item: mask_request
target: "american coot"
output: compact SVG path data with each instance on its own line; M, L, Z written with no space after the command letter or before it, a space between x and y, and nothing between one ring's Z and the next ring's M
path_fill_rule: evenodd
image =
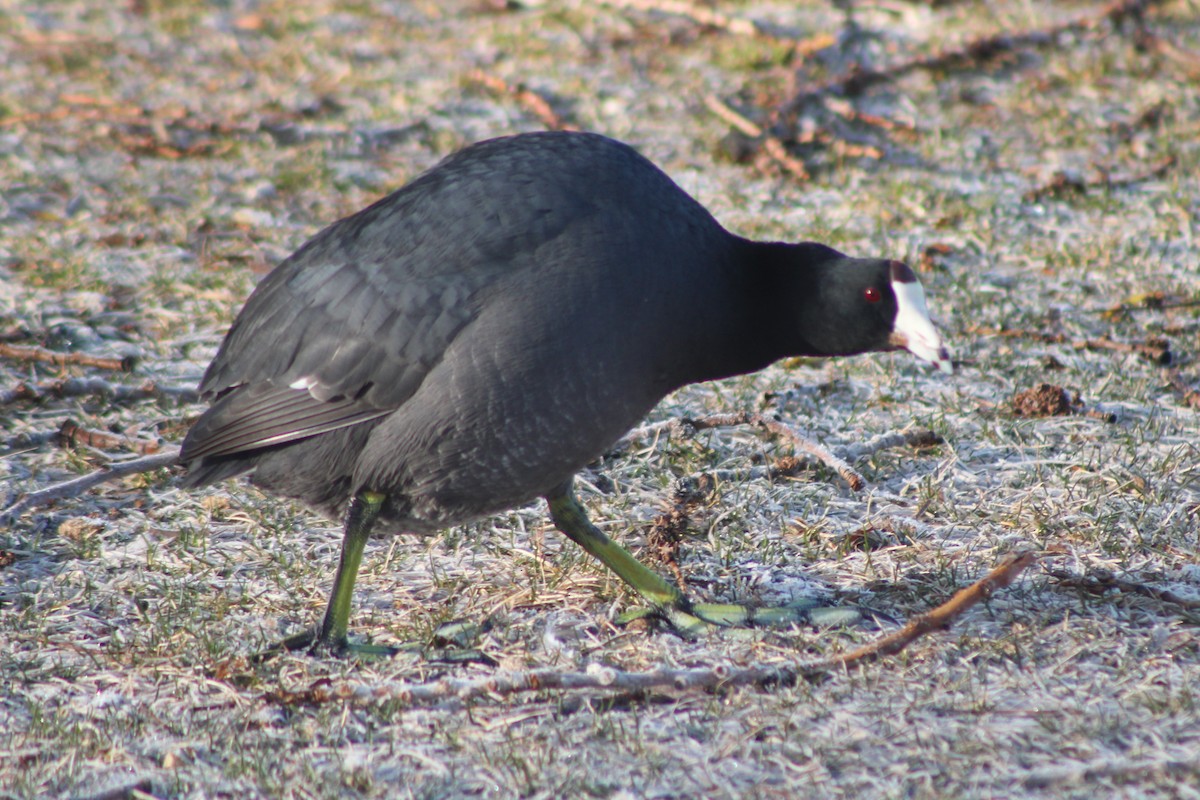
M820 244L762 243L734 236L654 165L623 143L586 133L534 133L484 141L455 154L392 195L318 233L256 286L199 386L212 405L191 428L181 450L189 485L204 485L245 472L263 489L292 497L346 522L341 557L323 626L284 644L345 651L353 585L368 535L375 528L426 534L545 497L555 526L627 582L663 617L684 630L729 619L727 607L695 605L591 524L572 490L572 474L602 454L670 391L689 383L755 371L786 355L846 355L903 347L949 372L950 358L927 314L922 287L911 269L897 261L851 258Z

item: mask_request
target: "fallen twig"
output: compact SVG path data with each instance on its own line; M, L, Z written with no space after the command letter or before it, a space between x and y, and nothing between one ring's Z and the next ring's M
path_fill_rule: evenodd
M943 443L943 438L935 432L928 429L914 428L909 430L879 434L865 441L844 446L838 449L841 456L848 461L857 461L883 451L903 447L930 447Z
M36 449L49 444L56 443L60 440L60 433L57 429L49 431L24 432L9 438L0 448L0 454L9 455L15 452Z
M947 628L968 609L987 599L998 590L1011 585L1022 572L1041 557L1031 550L1011 555L982 579L953 595L951 599L929 612L912 619L900 630L870 644L836 658L836 663L844 667L848 667L870 660L900 652L913 641L930 632Z
M717 414L696 418L677 418L637 429L629 433L612 448L609 452L619 452L627 448L632 441L662 434L691 436L699 431L713 428L752 425L788 440L795 449L804 451L837 472L856 491L865 486L865 479L844 460L835 455L822 445L804 437L784 423L755 412L736 412L725 414ZM757 477L766 477L772 474L769 467L757 467L749 471ZM711 474L721 480L728 479L718 471Z
M482 679L445 678L427 683L385 682L379 683L330 683L324 680L302 691L281 690L270 693L267 698L284 704L322 704L338 700L359 704L394 702L410 705L462 702L489 697L503 697L524 692L596 690L623 692L713 690L744 686L764 687L794 684L800 679L816 680L834 671L852 668L884 656L896 654L923 635L947 628L967 610L1013 582L1023 570L1038 559L1038 554L1027 552L1011 556L982 579L955 594L948 602L914 619L897 632L851 652L811 662L740 667L724 665L685 669L663 669L646 672L628 672L607 666L593 665L583 672L568 672L551 669L507 671Z
M858 122L890 132L902 133L911 135L917 131L916 126L913 122L895 120L875 114L866 113L855 108L850 102L832 97L825 97L824 102L825 107L850 122Z
M637 428L626 435L610 449L610 453L620 453L630 448L634 442L664 435L689 437L701 430L742 425L753 425L788 440L795 449L809 454L813 459L785 458L770 466L759 466L737 470L715 470L692 480L714 479L722 481L767 479L792 476L812 467L816 463L822 463L840 474L853 490L861 490L867 482L849 463L888 449L906 446L925 447L940 443L942 438L926 428L877 435L866 441L841 447L836 454L818 443L806 438L787 424L755 412L736 413L711 415L699 418L677 418Z
M1188 385L1178 370L1173 368L1165 371L1171 388L1185 406L1194 409L1200 410L1200 392Z
M1085 194L1089 189L1096 188L1112 189L1130 185L1163 176L1176 162L1175 156L1166 156L1140 172L1119 175L1115 175L1105 169L1097 167L1097 173L1089 177L1063 171L1056 172L1047 183L1027 191L1023 196L1024 201L1033 202L1048 197L1060 197L1070 194Z
M96 486L131 475L173 465L178 463L179 448L173 447L163 452L127 461L110 464L95 472L30 493L0 512L0 525L10 525L22 514L32 509L42 507L59 500L75 497Z
M1164 37L1143 30L1138 33L1137 42L1138 46L1147 51L1155 53L1171 62L1192 80L1200 78L1200 55L1194 51L1179 47Z
M841 75L801 86L790 99L776 107L769 115L771 135L764 135L763 129L714 98L705 99L708 107L752 140L753 154L781 166L790 174L808 181L808 169L802 160L788 153L785 142L801 144L818 143L827 145L836 155L847 158L881 158L885 155L880 148L869 144L847 142L826 132L806 129L798 123L801 113L809 104L818 102L834 114L890 132L915 133L915 126L860 112L847 103L836 98L859 95L872 86L893 82L914 72L973 68L1007 53L1029 48L1053 46L1066 35L1090 32L1107 23L1115 25L1128 18L1140 20L1147 8L1163 0L1113 0L1096 11L1069 21L1020 32L1001 32L973 39L963 44L879 67L856 64ZM1173 163L1158 163L1148 174L1117 177L1105 176L1097 185L1123 185L1143 180L1166 171ZM661 6L662 0L621 0L623 4ZM1052 185L1047 191L1060 191L1066 182Z
M1003 54L1024 48L1052 46L1062 35L1091 31L1108 22L1115 24L1126 18L1141 16L1148 7L1159 4L1162 0L1114 0L1095 13L1042 28L1012 33L1004 32L974 39L964 44L878 68L866 68L858 64L847 73L822 82L803 87L779 112L785 116L793 114L815 98L828 94L855 95L872 86L891 82L917 71L938 71L959 68L970 68Z
M497 76L489 74L479 69L468 72L468 79L498 94L509 96L514 99L541 122L548 130L578 130L578 126L565 120L555 112L548 101L538 93L519 83L514 85Z
M726 15L714 9L712 3L699 4L685 0L602 0L602 4L616 9L626 9L685 18L700 26L738 36L753 37L780 42L788 48L790 59L804 58L836 44L837 40L833 33L823 32L804 37L800 32L782 28L772 24Z
M1049 575L1059 581L1060 585L1080 589L1095 594L1102 594L1110 590L1141 595L1166 603L1172 604L1188 610L1200 610L1200 601L1185 598L1167 589L1161 589L1137 582L1119 578L1105 570L1096 570L1087 575L1078 575L1062 570L1047 570Z
M767 133L759 126L730 107L714 95L707 95L704 100L707 107L715 114L746 136L757 140L763 152L776 164L799 181L807 182L811 177L802 161L789 154L784 144L779 138Z
M10 389L0 390L0 406L21 402L38 402L48 399L71 397L96 396L118 403L149 399L170 399L180 403L193 403L199 401L199 393L190 388L163 385L153 381L146 381L137 386L115 384L98 377L61 379L37 384L20 383Z
M862 489L866 484L865 479L843 459L834 454L818 442L804 437L791 427L780 421L759 413L751 412L733 413L712 415L687 421L695 430L738 425L753 425L790 442L793 448L808 453L837 472L856 491Z
M136 357L128 356L119 359L74 352L58 352L35 346L22 346L0 343L0 358L47 363L61 366L72 365L87 366L110 370L128 372L133 370L136 365Z
M1183 308L1192 308L1200 306L1200 298L1185 298L1169 295L1161 291L1151 291L1133 295L1114 305L1097 308L1080 309L1085 313L1097 313L1109 319L1118 319L1133 312L1142 311L1159 311Z
M700 489L716 483L740 483L762 480L771 481L794 477L811 470L816 464L821 463L838 472L854 491L861 491L865 486L865 479L848 464L860 460L883 450L905 447L926 447L942 443L942 438L928 429L879 434L868 441L839 448L838 453L832 453L816 442L801 438L799 448L808 451L813 458L786 456L775 461L771 465L745 468L722 469L696 474L684 479L688 484ZM856 485L843 471L843 467L850 470L861 483Z
M148 777L142 777L130 782L123 783L101 791L86 795L75 795L73 800L150 800L155 797L151 792L153 791L153 780Z
M733 34L745 36L766 35L754 21L727 16L712 9L681 0L603 0L603 4L618 8L629 8L641 11L653 11L687 18L700 25L726 31Z
M67 418L62 424L58 432L58 440L62 446L79 445L103 449L127 449L142 455L149 455L159 452L163 446L160 441L142 440L110 432L86 428Z
M972 325L968 332L983 336L996 336L1010 338L1024 338L1051 344L1068 344L1077 350L1107 350L1126 353L1134 353L1160 365L1170 364L1172 358L1169 343L1165 338L1151 337L1143 343L1125 343L1106 338L1092 339L1074 339L1066 335L1025 329L999 329Z
M1130 785L1140 784L1149 776L1156 774L1178 775L1181 779L1187 776L1200 776L1200 759L1194 755L1174 758L1113 759L1110 755L1091 763L1043 768L1029 772L1021 782L1028 789L1044 789L1058 786L1071 785L1079 787L1094 786L1103 779Z

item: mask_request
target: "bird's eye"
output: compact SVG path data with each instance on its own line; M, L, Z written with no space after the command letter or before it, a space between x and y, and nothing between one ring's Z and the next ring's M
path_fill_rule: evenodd
M882 296L879 290L875 287L871 286L866 288L864 291L864 298L869 303L877 303L881 301Z

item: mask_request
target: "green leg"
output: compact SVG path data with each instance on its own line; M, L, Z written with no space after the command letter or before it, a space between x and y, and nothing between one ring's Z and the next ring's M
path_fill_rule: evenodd
M283 650L293 651L308 648L315 654L322 651L331 652L337 655L352 652L374 655L389 655L396 651L391 648L349 644L347 633L354 585L369 535L381 511L386 495L377 492L363 491L356 495L350 502L344 527L344 535L340 558L324 620L318 632L310 630L284 640L281 644L267 651L266 655Z
M568 481L546 496L552 521L561 532L606 566L639 594L651 606L646 613L666 620L677 633L688 637L720 627L743 627L759 625L778 625L814 621L814 609L809 606L796 606L757 608L740 605L692 603L682 591L638 561L627 551L589 522L585 511L574 495L572 482ZM835 613L820 619L822 623L847 624L861 617L858 612L848 609L824 609ZM625 618L630 619L645 614L634 614Z
M706 622L692 614L692 604L679 589L636 560L631 554L590 523L584 509L573 494L573 481L569 481L546 496L552 521L561 532L606 566L645 599L651 606L650 613L664 619L683 635L693 635L709 628Z
M385 496L374 492L364 491L355 496L351 501L347 514L342 548L327 610L315 646L344 650L348 643L347 637L353 590L369 534L381 511Z

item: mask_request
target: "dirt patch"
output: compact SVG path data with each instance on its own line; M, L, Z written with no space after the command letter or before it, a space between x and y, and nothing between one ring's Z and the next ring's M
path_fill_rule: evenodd
M1072 398L1069 392L1060 386L1042 383L1034 387L1017 393L1011 400L1011 406L1014 414L1023 417L1041 417L1066 415L1074 413L1083 406L1079 397Z

